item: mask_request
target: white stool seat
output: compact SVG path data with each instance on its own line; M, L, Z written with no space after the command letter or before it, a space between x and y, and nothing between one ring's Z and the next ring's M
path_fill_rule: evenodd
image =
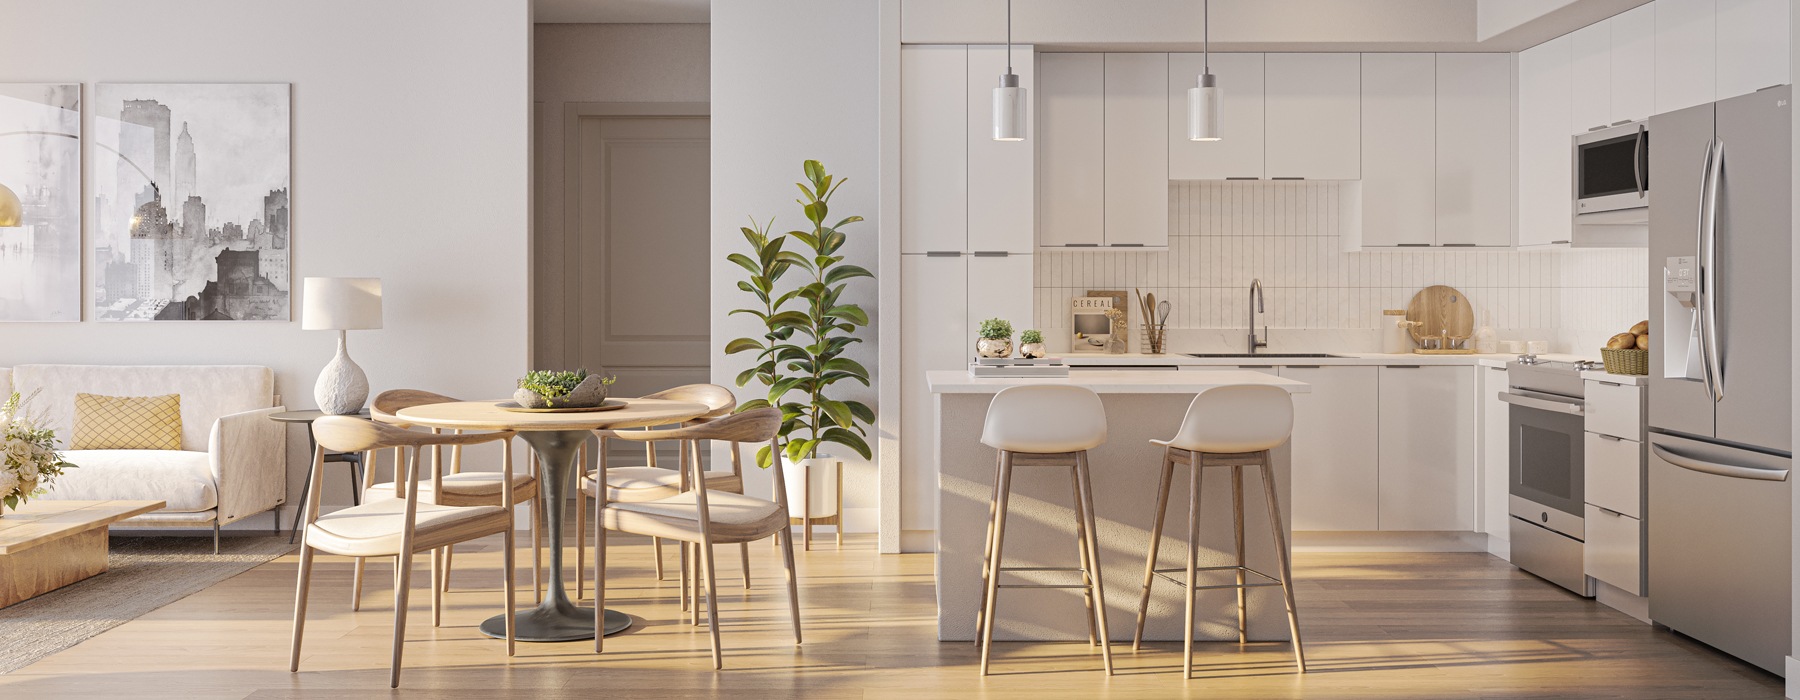
M1291 396L1283 388L1266 385L1229 385L1207 389L1194 397L1176 436L1169 440L1150 440L1154 444L1200 453L1217 454L1245 454L1272 449L1286 442L1291 434L1294 414Z
M499 472L474 471L442 474L443 490L448 495L467 499L490 498L497 502L503 491L503 475ZM535 485L535 478L529 474L514 474L512 478L516 501L522 502L535 495L535 491L526 492ZM395 498L395 482L383 482L365 489L364 498L370 500ZM432 479L421 479L420 485L421 499L427 502L435 502L428 494L434 493L435 485Z
M1058 385L1009 387L996 394L988 409L981 443L1000 450L1028 454L1052 454L1086 451L1104 444L1107 438L1107 424L1104 406L1096 393L1083 387Z

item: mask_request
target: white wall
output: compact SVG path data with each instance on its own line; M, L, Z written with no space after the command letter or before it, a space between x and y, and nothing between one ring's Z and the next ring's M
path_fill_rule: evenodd
M0 0L7 38L0 42L0 81L80 81L90 101L97 82L292 82L292 280L308 276L372 276L384 279L385 329L353 332L350 348L377 391L409 386L469 397L506 395L526 364L528 323L530 20L527 0L306 0L163 0L131 4L101 0ZM333 353L333 334L300 331L297 294L292 323L218 322L15 324L0 328L0 366L25 363L255 364L273 367L288 407L311 407L313 377ZM297 498L305 464L303 432L290 433L290 496ZM349 502L344 469L331 467L327 503ZM245 524L266 528L268 520L256 517Z
M850 179L831 200L834 219L857 213L868 221L846 227L850 240L843 249L850 262L876 270L879 217L878 9L877 2L832 0L731 0L712 7L711 98L712 122L712 379L727 387L748 363L746 355L725 356L721 349L729 338L761 334L754 316L726 316L728 310L756 303L754 298L734 287L742 270L724 259L747 246L737 229L775 215L778 232L808 225L795 201L804 159L819 160L834 177ZM873 530L878 500L875 468L847 451L845 497L850 530ZM875 283L858 279L846 297L877 318ZM876 333L871 326L850 355L876 373ZM839 384L842 397L876 405L875 389ZM747 475L749 494L768 493L768 476L755 469ZM740 400L760 396L754 384L739 391Z

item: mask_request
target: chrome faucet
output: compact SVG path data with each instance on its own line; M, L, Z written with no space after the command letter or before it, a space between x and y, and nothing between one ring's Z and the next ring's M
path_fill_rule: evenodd
M1249 290L1250 296L1250 308L1248 320L1248 353L1255 354L1258 347L1267 347L1268 329L1266 322L1262 338L1258 338L1255 329L1256 314L1265 313L1262 287L1259 279L1253 279Z

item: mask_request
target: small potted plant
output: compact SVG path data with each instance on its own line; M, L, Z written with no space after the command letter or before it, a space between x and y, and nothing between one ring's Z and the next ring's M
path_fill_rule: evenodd
M1012 342L1013 328L1010 322L997 318L990 318L982 322L979 329L979 338L976 345L977 354L981 357L990 358L1005 358L1011 356L1013 348Z
M1047 351L1043 342L1043 337L1040 331L1035 329L1031 329L1020 332L1020 344L1019 352L1022 357L1029 359L1039 359L1047 356Z
M573 371L533 370L518 381L518 387L514 395L515 400L522 408L543 409L591 408L600 406L607 398L609 386L616 381L616 377L603 373L590 373L586 368Z

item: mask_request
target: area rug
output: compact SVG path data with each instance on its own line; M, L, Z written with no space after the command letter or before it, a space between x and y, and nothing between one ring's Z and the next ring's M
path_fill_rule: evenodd
M14 671L138 617L263 564L295 549L284 537L225 537L219 555L212 554L212 537L113 537L109 543L108 572L0 610L0 675Z

